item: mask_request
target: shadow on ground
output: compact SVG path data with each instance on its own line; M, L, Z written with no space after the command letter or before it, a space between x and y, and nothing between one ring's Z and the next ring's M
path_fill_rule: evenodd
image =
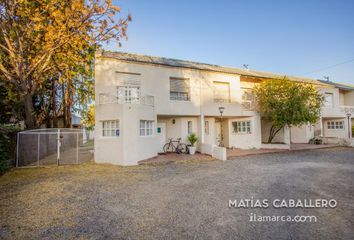
M227 162L216 161L183 163L173 163L161 166L120 167L108 165L85 164L81 165L30 169L18 169L10 171L0 178L0 239L104 239L293 239L352 239L354 226L353 214L354 210L354 148L335 148L299 152L283 153L241 157ZM228 207L228 200L251 198L257 199L323 199L336 199L339 205L334 209L275 209L271 207L264 209L237 209ZM317 222L296 223L292 222L249 222L250 213L261 215L313 215L317 217Z

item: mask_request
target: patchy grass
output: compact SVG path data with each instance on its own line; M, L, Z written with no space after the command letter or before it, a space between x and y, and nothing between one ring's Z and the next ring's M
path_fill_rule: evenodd
M353 148L333 148L277 154L270 154L242 157L242 161L216 161L212 159L184 158L170 164L155 167L151 166L123 167L108 165L87 164L11 170L0 178L0 239L234 239L261 238L265 239L282 238L306 239L309 235L316 239L351 239L353 232L352 208L354 171ZM256 223L257 227L249 222L250 211L260 215L265 214L264 209L230 209L227 205L229 199L240 199L252 196L271 199L282 198L312 199L325 198L335 198L339 205L334 209L290 209L265 209L268 215L311 215L318 216L319 221L308 224L278 224Z
M46 230L59 228L72 229L78 224L77 217L83 214L85 202L87 195L95 194L94 188L102 184L111 182L118 183L123 180L125 185L131 183L141 180L142 176L138 171L149 167L144 166L130 167L123 167L101 164L85 164L81 165L74 165L33 168L13 169L3 175L0 179L0 213L1 218L0 233L0 239L12 236L12 237L24 239L41 237L40 232L44 236Z

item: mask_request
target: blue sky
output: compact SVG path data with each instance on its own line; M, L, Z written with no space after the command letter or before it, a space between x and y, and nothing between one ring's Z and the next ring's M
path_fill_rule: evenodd
M154 0L122 0L113 2L121 7L123 16L128 12L134 17L128 29L129 40L122 42L123 46L119 47L112 42L104 48L112 50L167 57L242 68L242 64L249 64L251 69L323 79L323 76L329 76L331 81L344 82L354 84L354 1L337 0L257 1L220 0L216 1ZM340 65L327 69L322 69L336 64Z

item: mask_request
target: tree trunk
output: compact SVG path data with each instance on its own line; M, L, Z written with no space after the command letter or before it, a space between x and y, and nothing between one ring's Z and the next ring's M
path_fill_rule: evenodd
M268 139L268 143L271 143L276 135L283 127L278 127L278 128L272 125L270 129L269 137Z
M67 128L71 128L72 123L71 122L72 116L71 112L72 102L72 90L71 79L68 79L67 84L65 89L64 102L64 127Z
M52 111L53 115L52 119L53 123L53 128L58 128L58 123L57 112L56 97L56 93L55 80L53 80L52 87Z
M33 112L34 114L33 98L32 94L28 93L24 96L24 102L25 116L25 120L26 128L28 129L32 129L36 126L34 117Z

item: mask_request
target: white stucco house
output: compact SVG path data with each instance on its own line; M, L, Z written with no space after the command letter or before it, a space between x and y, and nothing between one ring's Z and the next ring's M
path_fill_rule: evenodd
M187 136L193 132L197 134L199 138L197 150L203 153L211 154L213 144L217 145L220 138L220 128L223 132L225 146L245 149L265 147L261 144L268 136L269 123L262 121L258 113L253 108L253 98L251 92L252 87L259 82L272 78L283 78L284 76L250 70L225 67L179 60L116 52L103 51L96 53L95 64L95 102L96 106L95 139L95 161L99 163L111 163L121 165L136 165L138 161L153 157L162 151L163 145L171 138L182 138L183 142L188 143ZM354 87L333 84L312 79L293 77L287 77L291 80L313 83L326 97L328 103L323 110L322 117L317 125L285 129L277 135L275 141L284 143L288 145L292 142L305 143L316 135L329 136L332 140L352 137L348 135L354 116ZM223 119L220 123L220 116L219 107L224 107ZM345 111L353 111L348 121Z

